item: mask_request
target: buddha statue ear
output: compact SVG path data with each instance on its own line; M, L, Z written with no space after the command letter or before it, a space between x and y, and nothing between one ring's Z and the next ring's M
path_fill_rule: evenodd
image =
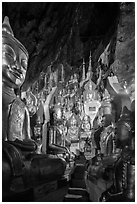
M9 22L9 18L6 16L5 16L2 26L2 31L14 37L14 35L11 27Z

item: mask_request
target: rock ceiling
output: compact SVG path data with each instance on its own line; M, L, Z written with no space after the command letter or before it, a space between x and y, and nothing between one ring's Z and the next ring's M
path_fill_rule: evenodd
M123 62L126 69L130 69L134 70L134 3L122 3L110 2L106 3L104 2L100 3L96 2L42 2L6 2L2 4L2 13L3 19L6 14L9 17L10 23L16 38L20 40L27 49L29 53L29 63L27 75L25 83L26 88L31 83L38 79L41 71L46 72L48 66L52 64L52 69L56 69L61 62L64 66L66 77L69 73L76 72L81 73L81 65L84 57L87 64L88 62L89 54L91 49L92 57L92 61L93 69L96 69L96 65L99 57L109 42L111 42L109 61L109 65L114 64L117 73L121 74L121 70L117 67L123 66ZM129 48L127 52L124 50L128 47ZM117 61L114 59L117 55Z

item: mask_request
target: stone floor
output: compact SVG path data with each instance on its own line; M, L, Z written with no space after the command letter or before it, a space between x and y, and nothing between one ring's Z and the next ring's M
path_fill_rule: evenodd
M80 156L76 161L75 164L75 168L73 174L72 174L69 186L68 191L63 200L63 202L89 202L90 200L89 201L89 196L87 192L84 178L85 168L86 161L84 156Z

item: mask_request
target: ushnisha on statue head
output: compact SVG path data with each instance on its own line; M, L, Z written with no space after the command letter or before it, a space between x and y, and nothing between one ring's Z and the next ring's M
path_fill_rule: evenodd
M25 79L27 69L28 59L28 53L25 47L15 38L9 22L9 18L6 16L4 19L2 26L2 81L8 86L12 88L17 89L22 85Z

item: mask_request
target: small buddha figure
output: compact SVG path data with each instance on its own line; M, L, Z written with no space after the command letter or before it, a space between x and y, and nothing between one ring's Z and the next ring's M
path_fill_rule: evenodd
M67 105L66 110L64 113L64 117L65 115L66 120L70 120L69 119L72 115L72 109L70 105ZM69 104L69 101L68 102Z
M68 134L71 140L78 140L79 134L79 123L78 119L74 113L70 118L68 122Z
M91 131L90 117L87 115L86 114L83 118L81 128L82 128L84 132L88 132Z
M26 93L26 105L29 111L30 117L34 115L36 113L37 109L37 99L35 95L30 91L29 91L27 92Z
M62 108L61 103L57 103L59 104L55 105L54 110L54 119L57 123L58 122L62 120L62 116L63 112L62 114Z
M85 101L89 101L87 102L94 100L98 99L97 98L97 91L95 90L96 86L90 79L85 85L84 87L85 91L83 92L84 100Z

